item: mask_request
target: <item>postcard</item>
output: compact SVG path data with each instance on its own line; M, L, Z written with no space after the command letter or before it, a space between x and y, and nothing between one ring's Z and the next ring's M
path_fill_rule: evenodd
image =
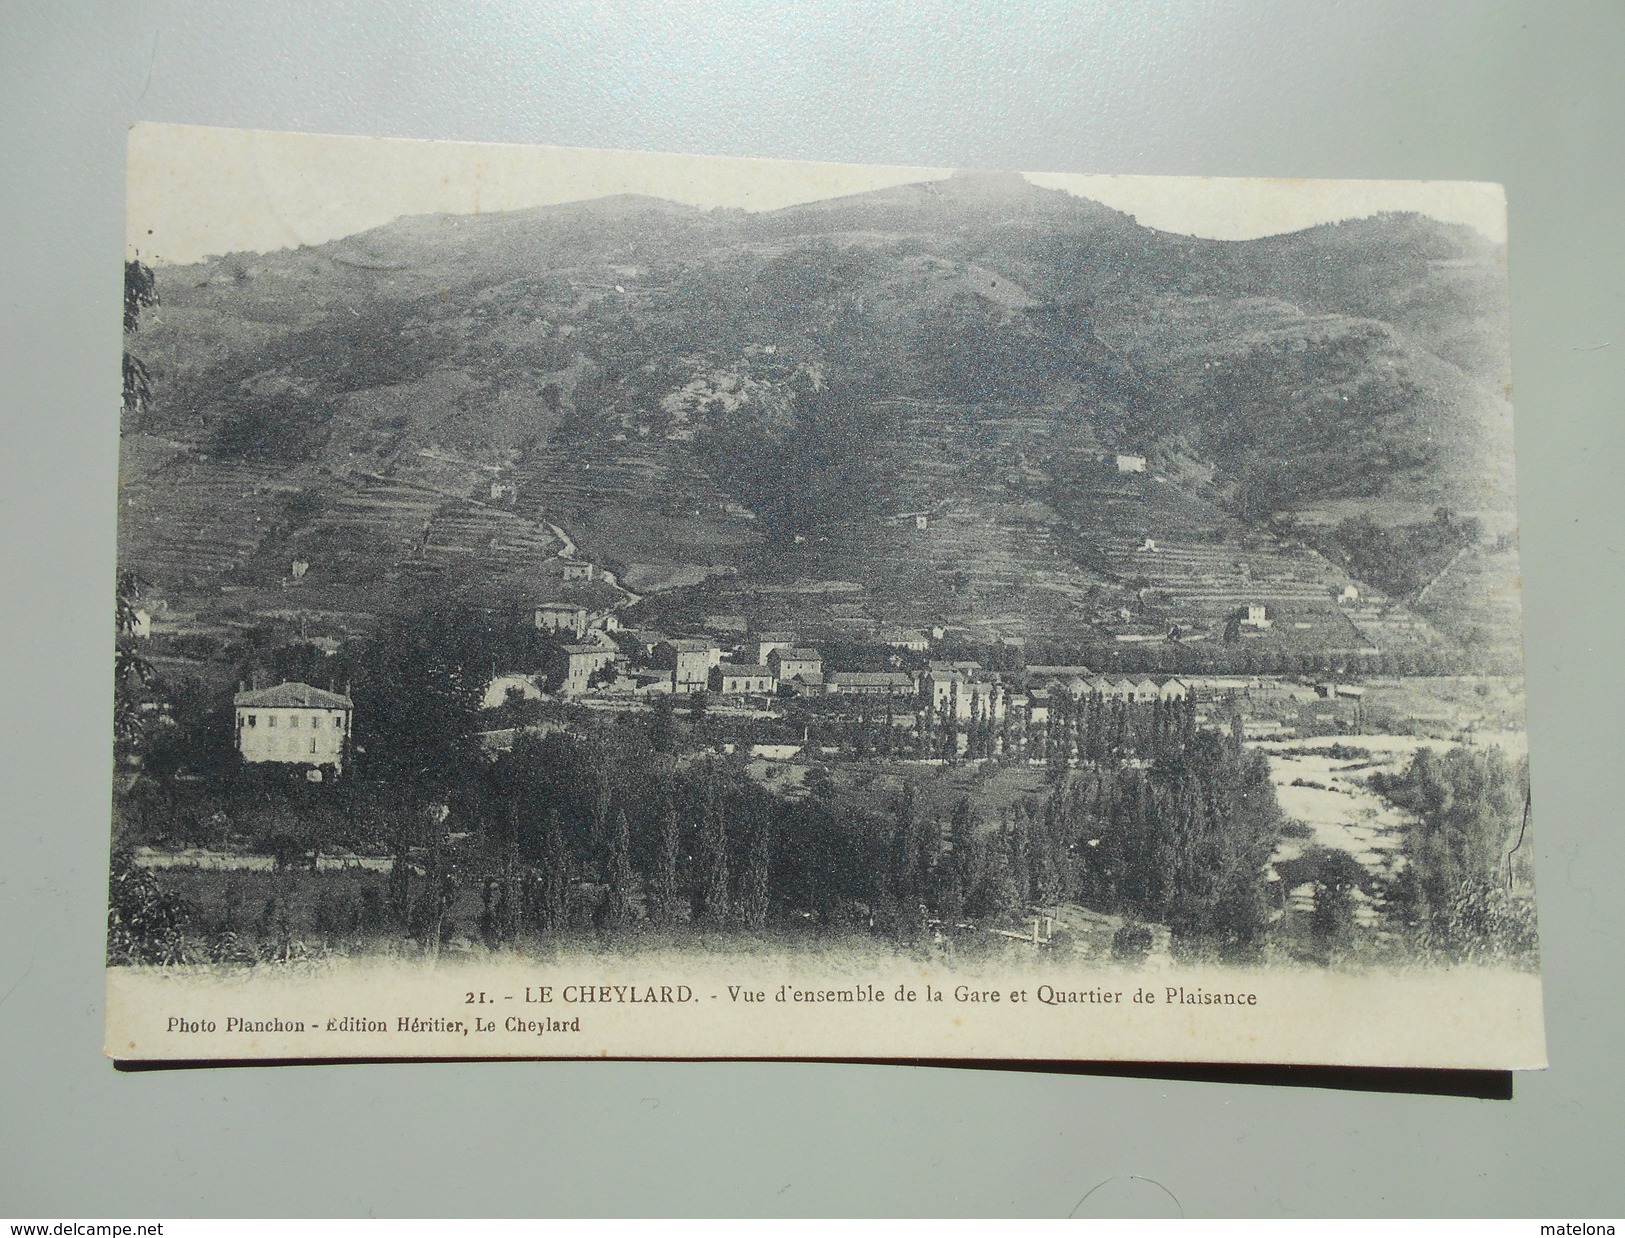
M354 1058L744 1057L1257 1063L1518 1069L1545 1063L1524 709L1518 528L1512 451L1504 194L1490 184L1190 179L844 165L137 125L129 135L105 1052L126 1062Z

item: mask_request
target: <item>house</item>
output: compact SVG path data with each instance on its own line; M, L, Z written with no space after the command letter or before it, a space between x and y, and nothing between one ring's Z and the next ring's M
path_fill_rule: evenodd
M1248 604L1246 608L1246 615L1239 620L1242 625L1262 630L1270 628L1273 624L1273 620L1269 615L1267 606L1259 604Z
M588 615L585 608L561 603L545 603L535 608L534 617L535 627L539 630L557 632L584 632L588 626Z
M619 642L608 632L600 627L592 626L589 618L589 627L581 633L579 643L610 649L618 652L620 648Z
M500 502L505 501L511 503L516 499L516 488L513 484L494 479L490 484L489 490L490 500Z
M553 561L548 567L549 572L566 582L575 581L592 581L597 571L592 563L572 560L559 559Z
M1147 465L1146 457L1142 455L1118 453L1115 458L1117 471L1122 474L1137 473L1141 474L1145 473Z
M961 720L977 719L998 722L1005 718L1007 703L1007 694L1001 684L987 681L966 681L958 685L954 705L955 716Z
M795 647L798 638L795 632L779 630L758 632L747 640L744 647L744 656L760 665L767 666L769 657L774 650Z
M291 562L290 566L291 574L294 579L302 579L308 571L310 565L308 561L303 559L296 559Z
M880 630L879 639L883 644L910 652L927 652L930 646L930 638L920 631L898 627L887 627Z
M711 690L722 695L766 694L774 692L778 682L766 668L759 665L742 665L724 662L710 670L709 684Z
M818 671L807 670L788 678L778 680L780 690L796 696L813 695L821 695L825 692L824 675Z
M1027 674L1030 681L1038 681L1046 679L1064 679L1078 676L1087 677L1093 673L1089 667L1079 664L1040 664L1027 666Z
M1359 601L1360 595L1358 588L1352 584L1345 584L1337 594L1336 599L1340 605L1352 604Z
M1187 700L1191 694L1191 686L1184 681L1176 678L1168 680L1159 687L1159 696L1165 702Z
M811 674L818 676L821 684L823 667L821 654L815 649L803 647L775 648L768 656L768 665L777 679L782 682Z
M963 672L940 665L928 671L921 681L921 694L929 697L932 709L939 713L948 713L959 721L981 718L1001 721L1006 713L1008 694L1001 683L971 679Z
M929 697L931 710L940 712L953 701L956 685L962 681L964 677L945 663L933 663L921 680L920 687L921 694Z
M1146 678L1136 682L1133 686L1133 695L1128 699L1142 703L1154 702L1160 697L1160 688L1153 680Z
M275 762L342 769L344 749L352 730L353 704L348 696L316 688L301 682L285 682L269 688L237 692L234 698L236 746L246 763Z
M539 700L542 694L536 675L519 672L506 672L493 675L482 695L481 709L495 709L507 703L511 695L516 693L521 700Z
M615 631L617 644L637 663L647 663L652 660L659 645L667 639L666 635L654 629L642 628L619 628L618 621L616 628L605 629Z
M711 669L721 664L720 648L710 640L692 639L671 639L661 641L654 649L654 665L671 673L673 691L680 693L703 691L709 685Z
M549 687L555 695L565 696L582 694L588 691L593 677L616 660L618 651L611 645L568 644L554 647L549 653L546 667Z
M1047 724L1050 718L1051 698L1049 691L1045 689L1033 689L1027 695L1026 714L1029 725L1040 726Z
M916 689L913 677L903 672L832 672L825 677L825 690L832 695L873 695L898 697L912 695Z

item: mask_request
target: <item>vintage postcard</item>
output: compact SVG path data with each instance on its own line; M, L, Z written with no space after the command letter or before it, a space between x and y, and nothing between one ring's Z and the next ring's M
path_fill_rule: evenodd
M827 165L140 125L129 140L106 1052L129 1061L402 1057L767 1057L1238 1062L1511 1069L1545 1064L1525 735L1502 191L1486 184L1199 180Z

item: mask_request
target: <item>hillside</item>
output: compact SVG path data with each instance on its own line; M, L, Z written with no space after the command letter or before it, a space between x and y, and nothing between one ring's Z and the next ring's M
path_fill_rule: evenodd
M1149 536L1217 547L1218 562L1286 516L1311 529L1335 507L1392 519L1445 508L1506 527L1512 507L1501 250L1464 229L1391 215L1255 241L1210 242L1156 232L1111 209L1009 176L965 176L751 215L627 197L492 215L409 218L322 246L158 269L158 300L129 341L153 374L153 400L124 424L122 558L188 609L249 615L284 608L292 588L306 607L367 619L429 580L527 600L554 590L546 569L565 546L655 590L724 573L742 590L839 580L865 591L837 616L849 626L939 620L985 631L1098 640L1127 604L1136 623L1222 624L1215 581L1156 595L1121 558ZM1300 594L1326 597L1347 575L1305 545L1279 543ZM1091 472L1116 451L1147 456L1154 479Z

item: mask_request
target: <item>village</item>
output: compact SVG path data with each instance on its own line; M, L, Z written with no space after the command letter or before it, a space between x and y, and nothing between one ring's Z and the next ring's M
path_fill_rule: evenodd
M243 930L233 885L199 871L274 873L258 948L291 951L291 929L395 950L403 933L424 947L609 930L855 933L955 950L1001 937L1029 948L1165 954L1173 943L1245 957L1276 947L1313 959L1393 941L1471 940L1440 891L1496 872L1513 827L1523 721L1514 628L1516 534L1445 490L1421 489L1373 524L1360 500L1392 479L1386 456L1313 485L1233 458L1128 381L1107 356L1075 384L1009 387L957 370L958 352L931 345L929 373L902 357L831 380L823 362L741 334L628 369L622 319L592 319L594 299L640 286L622 278L541 319L529 285L501 285L468 307L460 326L484 339L497 305L541 325L560 366L509 408L484 372L437 370L335 407L328 428L284 443L253 417L226 417L246 438L174 417L127 435L122 504L116 814L131 872L161 870L198 900L211 952ZM1439 857L1426 842L1456 824L1421 820L1442 781L1448 803L1488 797L1471 856ZM1037 321L1008 378L1051 372L1049 329ZM555 312L607 333L590 361Z

